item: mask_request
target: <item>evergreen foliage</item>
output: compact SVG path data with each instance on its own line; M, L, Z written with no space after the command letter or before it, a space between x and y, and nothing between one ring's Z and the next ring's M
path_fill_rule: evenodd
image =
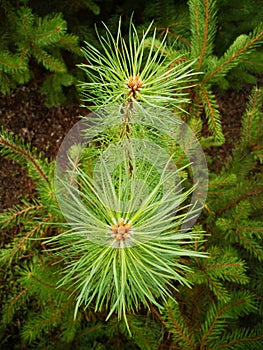
M136 20L144 29L154 20L158 35L162 36L167 32L168 42L182 53L189 52L192 57L199 59L198 50L203 50L197 68L202 71L214 65L213 60L222 56L232 44L235 39L242 34L248 35L261 23L262 14L259 0L249 1L244 0L230 3L223 1L189 2L189 9L187 3L179 0L165 1L160 0L130 4L125 2L116 7L113 0L108 0L102 4L100 0L95 1L91 0L76 2L56 0L55 3L51 1L32 1L26 0L21 3L2 1L0 5L0 29L2 40L0 47L1 61L1 92L6 93L19 84L23 84L34 78L37 84L42 86L41 90L47 95L47 106L56 106L65 102L65 87L75 86L77 80L80 76L80 71L75 70L75 64L80 62L79 56L80 50L78 42L86 41L94 44L96 48L101 47L94 32L94 21L100 26L99 21L103 20L107 22L112 33L118 30L119 13L123 18L124 27L129 28L128 19L133 12ZM235 59L235 67L219 81L212 82L222 89L230 87L241 88L243 82L257 83L255 74L262 73L262 50L258 49L250 52L249 56ZM205 34L203 38L198 35L198 29L204 30ZM38 31L44 35L41 40L37 39ZM222 135L217 129L218 137L222 142ZM193 27L193 23L198 23L199 29ZM198 22L194 21L194 15L198 16ZM26 17L26 27L22 26ZM204 66L200 65L205 58ZM215 121L218 116L214 115Z
M155 24L159 29L161 36L167 35L168 40L171 44L168 53L173 57L179 53L184 55L186 61L196 60L195 66L193 70L201 74L197 75L199 82L191 91L192 102L188 110L190 117L196 119L200 122L199 118L204 109L209 129L214 139L215 144L224 143L224 136L222 132L220 115L215 98L214 91L215 86L221 89L226 89L235 85L239 88L244 81L256 83L255 73L262 73L262 55L261 51L254 51L260 46L262 46L263 34L262 22L259 15L256 27L252 27L250 31L233 38L233 42L231 42L224 52L220 51L220 56L215 50L216 36L218 32L217 16L218 8L216 1L208 1L191 0L188 2L189 8L188 14L184 6L179 5L175 7L173 2L155 2L155 7L150 7L149 11L157 12L158 14ZM146 16L153 15L153 13L146 10ZM219 43L217 47L221 47Z
M102 51L89 43L91 60L81 66L90 79L80 85L86 97L95 99L94 111L99 111L90 131L97 134L84 150L78 147L71 149L69 162L71 171L61 175L59 186L54 180L55 162L47 160L33 148L12 134L2 130L0 136L0 154L15 161L28 171L36 186L34 201L25 201L0 215L0 225L2 229L17 227L18 233L8 239L0 253L2 314L0 329L0 344L3 349L145 349L259 349L263 347L263 283L262 209L263 197L263 89L258 87L253 89L242 120L240 141L236 143L228 159L224 160L220 169L216 169L208 146L224 142L220 115L213 90L215 84L226 85L230 71L238 67L262 42L262 26L258 26L247 34L239 35L220 58L214 55L217 9L215 1L189 0L190 25L187 31L181 25L177 36L173 30L160 39L150 23L141 37L131 22L127 41L122 37L120 23L116 39L107 27L105 37L99 34ZM14 71L1 64L3 75L10 85L27 82L30 76L29 61L33 58L51 72L51 80L60 85L71 79L59 49L78 50L76 37L66 33L66 23L59 14L37 16L27 7L21 7L16 13L5 7L8 15L15 14L14 28L19 29L19 47L14 51L6 49L3 62L13 62ZM192 173L187 160L179 146L161 131L165 128L173 132L180 130L181 119L187 121L206 149L210 178L207 198L202 216L189 232L180 229L189 209L189 197L194 190ZM166 150L170 159L164 163L161 157L150 163L142 157L130 157L134 149L133 139L144 139L137 149L147 148L150 141ZM172 161L176 162L182 193L172 186L163 201L160 197L166 182L172 180L166 172ZM116 165L115 173L103 160L96 168L97 159L109 149L106 159L116 161L114 146L123 162ZM202 136L201 116L204 109L212 138ZM119 108L102 113L98 108L109 99L114 100ZM168 1L164 15L166 29L173 2ZM153 117L156 110L166 111L168 105L172 111L161 117ZM158 0L150 10L154 12L161 6ZM58 189L67 194L61 202ZM177 204L182 210L170 216ZM161 174L155 169L158 163L163 165ZM183 13L185 6L179 5L179 14ZM141 124L132 123L137 117ZM171 44L171 37L179 40Z
M78 44L78 36L67 33L67 23L63 18L61 13L49 14L44 17L40 17L33 13L29 7L20 7L16 10L4 2L2 6L5 13L5 26L3 36L3 40L0 47L0 87L3 94L9 93L17 84L24 84L30 81L34 75L34 68L35 62L46 70L45 78L43 82L42 89L48 96L47 101L47 105L57 105L61 103L64 97L62 87L72 85L76 79L68 70L62 54L62 50L67 50L75 55L79 55L80 51Z

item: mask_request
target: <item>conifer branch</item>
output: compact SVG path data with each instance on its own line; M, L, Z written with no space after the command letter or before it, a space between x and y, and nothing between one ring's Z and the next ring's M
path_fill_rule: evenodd
M21 297L28 291L29 291L29 288L26 288L22 290L10 303L5 313L6 315L5 319L8 320L4 323L7 323L11 314L12 314L11 310L12 308Z
M223 289L220 285L221 289L219 288L218 283L217 284L215 280L213 280L203 269L202 273L204 276L206 280L209 287L219 299L224 300L224 301L227 300L228 296L224 295L223 290Z
M243 242L243 246L246 247L247 250L249 250L249 249L254 252L255 256L262 259L263 254L262 253L258 248L253 245L249 239L243 235L237 230L236 231L236 232L241 241Z
M52 285L43 281L38 278L31 272L29 275L30 279L31 278L40 284L42 284L42 285L51 289L59 290L64 292L68 294L70 293L67 289L60 287L59 287L56 285Z
M32 324L31 332L39 328L41 328L46 324L50 323L52 321L56 320L61 313L63 313L66 308L71 304L71 300L69 300L60 308L53 314L48 318L47 318L40 322L36 324L37 323Z
M81 49L77 46L78 42L78 38L75 36L69 34L67 34L62 37L62 39L61 37L57 43L58 44L64 49L68 50L69 51L73 52L78 55L81 55Z
M253 113L249 113L248 115L247 122L247 140L248 144L250 144L251 130L251 122L252 124L251 118L253 117ZM256 90L254 95L253 98L252 106L252 110L256 107L257 101L258 96L260 95L260 91L258 90Z
M209 337L213 331L218 321L226 311L233 307L240 306L238 305L246 304L246 300L244 299L240 299L236 301L232 301L232 302L225 305L218 310L215 315L213 321L208 329L204 335L203 335L202 339L199 350L205 350L206 341Z
M205 57L207 42L208 37L209 19L209 1L211 0L205 0L205 12L204 25L203 34L202 47L200 57L198 63L197 70L200 71L202 66L203 61Z
M205 269L213 269L222 268L237 267L242 267L242 264L240 263L221 263L223 264L219 264L207 265L206 264Z
M29 161L33 166L42 179L49 185L50 185L50 182L48 178L42 168L40 167L35 158L29 151L24 148L17 145L8 140L3 137L0 137L0 144L2 143L5 147L10 149L16 153L21 155L21 156Z
M237 226L236 229L237 231L242 230L248 231L259 232L263 232L263 228L253 227L247 227L241 226Z
M0 66L5 66L9 68L9 69L14 71L17 70L24 70L25 68L25 66L22 60L18 60L17 58L12 56L7 52L2 52L0 55Z
M205 84L215 76L219 75L223 70L223 69L240 56L248 51L258 41L262 38L263 34L263 30L260 31L260 32L247 43L238 51L233 53L226 61L222 62L222 64L213 71L201 81L202 86L203 85Z
M45 51L39 48L35 45L32 45L33 52L35 56L39 63L43 63L43 65L45 68L55 72L62 72L60 73L66 72L66 68L63 62L50 55Z
M250 146L251 143L251 135L252 129L251 131L252 123L253 119L255 116L254 112L258 110L258 105L260 101L261 103L262 97L262 91L259 89L254 89L254 94L252 95L252 99L250 99L251 103L251 106L249 106L249 110L247 114L247 120L246 118L247 124L247 141ZM260 136L263 136L261 135L259 135L258 139L260 139Z
M38 210L44 207L44 205L40 204L41 205L36 205L30 206L21 210L17 212L14 212L9 218L8 216L8 221L10 221L10 222L20 216L23 215L32 210Z
M217 212L218 215L222 215L225 211L234 207L239 203L244 200L254 196L256 196L262 193L263 193L263 186L260 187L250 192L244 194L237 198L232 201L229 202L229 203L219 210Z
M124 346L150 350L159 348L159 342L163 340L162 347L194 350L238 348L248 344L254 349L263 343L261 305L263 298L262 285L258 281L263 269L255 260L263 260L261 216L262 172L256 166L262 158L262 109L261 96L257 90L252 96L242 122L242 137L230 161L225 164L220 174L210 171L211 179L208 205L202 203L207 210L197 225L187 232L180 229L192 194L191 180L195 177L182 150L190 154L196 137L201 135L203 110L205 112L211 137L202 137L205 148L224 141L219 109L211 87L213 82L227 84L227 72L238 65L243 70L243 59L261 42L263 34L262 27L257 27L253 33L239 36L222 57L218 58L212 53L216 22L216 2L211 0L189 0L190 20L184 33L191 41L181 39L181 27L178 34L169 33L169 26L162 32L160 41L150 24L141 36L131 20L127 37L122 35L119 21L116 39L109 28L105 26L106 33L98 36L100 48L91 41L84 52L87 64L80 65L88 77L88 82L80 84L85 98L93 103L92 108L99 111L106 105L104 116L95 118L94 129L87 131L94 139L75 156L71 147L68 154L73 169L65 167L58 174L59 187L52 180L53 163L41 158L35 149L4 131L0 136L1 153L5 156L19 161L36 183L38 201L17 206L1 216L1 225L11 228L14 222L20 224L21 233L4 247L1 261L20 251L22 255L4 270L10 283L4 291L10 295L3 310L4 321L15 315L22 324L20 335L25 346L43 348L47 344L59 348L72 345L93 349L100 347L102 339L107 341L103 346L111 349L120 340L123 344L131 330L133 335ZM35 16L29 8L24 7L15 17L20 36L17 54L0 55L1 90L7 89L29 78L29 63L32 56L52 73L45 82L44 92L54 85L54 92L73 83L75 77L67 72L59 51L65 49L78 54L77 37L66 33L66 23L59 14L42 18ZM193 133L188 137L173 114L171 118L164 113L167 108L178 111L182 120L187 120ZM250 332L249 325L238 327L246 314L250 319L255 314L255 327ZM158 144L158 151L152 162L148 157L150 146L145 140ZM166 159L158 156L162 147L179 170L174 170ZM132 156L132 139L144 139ZM115 112L108 108L112 102L123 105ZM32 299L34 303L34 319L27 306ZM170 139L167 129L183 138ZM145 103L148 113L140 118L144 106L137 111ZM171 45L169 35L180 39ZM196 84L196 76L202 71L200 83ZM204 243L203 229L207 229L207 238ZM154 114L159 105L163 113ZM121 124L122 117L130 122ZM165 7L174 6L169 0ZM190 112L185 116L183 106ZM71 316L75 308L75 321ZM199 189L194 194L196 198L200 193ZM144 316L150 311L153 317ZM58 94L54 93L51 98L56 99ZM56 201L50 195L57 194ZM142 307L144 315L138 315ZM209 152L209 161L214 165ZM176 178L170 176L175 171Z
M157 30L168 30L167 34L168 32L168 36L169 35L176 39L176 40L180 41L184 44L189 47L193 46L192 45L189 41L179 35L177 35L177 34L170 31L169 32L169 28L157 28Z
M169 320L172 324L176 331L184 341L184 342L188 344L190 348L195 349L195 346L189 338L183 331L178 323L174 317L171 309L169 305L167 307L167 312L169 316Z
M40 227L44 225L46 221L50 220L50 216L49 216L42 220L44 221L40 223L27 233L27 235L22 238L19 242L12 250L10 254L10 255L14 255L27 239L29 239Z
M208 125L210 130L212 134L218 141L222 142L224 141L224 137L221 124L220 115L218 111L218 107L216 101L214 101L214 97L206 88L202 87L201 88L201 83L199 86L200 96L203 101L203 104L205 108L206 114L208 121Z
M230 348L231 348L237 344L241 344L250 342L254 342L258 340L263 339L263 332L262 334L255 336L245 337L247 338L236 339L228 342L223 345L219 346L219 349Z

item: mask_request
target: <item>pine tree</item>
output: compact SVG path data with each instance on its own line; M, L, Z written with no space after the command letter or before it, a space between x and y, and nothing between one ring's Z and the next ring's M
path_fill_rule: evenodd
M156 349L160 348L197 349L257 349L263 346L262 315L263 286L262 281L262 189L263 126L262 109L263 89L254 87L242 122L241 138L219 170L213 166L213 157L206 153L210 179L207 200L200 195L206 186L204 163L200 163L201 153L196 152L197 136L207 148L211 143L210 138L201 137L201 110L205 109L213 137L223 143L220 117L212 90L213 82L219 83L235 65L261 42L262 31L259 26L250 35L240 36L219 60L213 56L212 49L215 32L215 2L191 0L189 4L192 44L189 51L169 45L165 38L159 40L151 23L140 37L131 20L127 42L122 36L120 20L117 36L113 36L106 25L105 34L98 34L101 50L89 43L83 53L89 60L82 68L88 75L88 80L80 85L84 97L94 102L92 118L88 120L83 117L64 142L56 162L47 160L29 145L3 130L0 137L1 155L19 162L36 184L36 198L0 214L1 228L18 226L19 232L12 240L8 240L1 252L1 269L4 274L2 323L0 328L3 346L10 345L6 330L10 327L17 335L11 340L14 348L70 348L77 346L81 349ZM204 207L202 215L194 226L190 224L200 212L199 203ZM183 119L188 121L190 127L185 126ZM79 129L86 133L76 134Z

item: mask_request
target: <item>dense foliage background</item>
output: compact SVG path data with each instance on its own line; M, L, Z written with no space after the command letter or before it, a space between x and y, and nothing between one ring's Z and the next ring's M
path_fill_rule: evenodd
M80 50L85 41L99 44L95 31L95 23L99 31L103 28L102 21L108 25L113 34L117 32L119 15L122 17L123 31L127 32L131 15L132 15L139 31L145 29L153 19L160 39L168 29L168 38L170 45L176 40L180 43L188 45L187 41L190 35L189 26L190 19L187 1L180 0L168 1L127 1L121 2L109 1L44 1L26 1L2 1L0 7L0 30L1 34L0 53L0 86L2 93L6 94L13 88L19 84L24 84L33 80L40 90L46 94L46 102L48 106L56 106L62 103L69 103L78 97L74 92L79 80L85 79L76 65L83 61ZM238 35L250 33L262 19L262 8L260 0L246 1L228 1L218 0L217 29L215 34L214 53L218 56L222 55ZM257 54L250 56L249 61L250 68L240 73L241 66L229 74L227 79L229 83L221 82L220 87L226 89L229 85L241 88L243 82L256 83L256 78L251 72L258 73L262 72L262 49L258 49Z
M212 1L205 0L179 1L125 1L121 3L113 1L13 1L0 2L0 82L2 109L1 120L4 127L0 135L2 174L7 173L24 179L22 197L13 199L15 206L0 214L1 237L1 309L0 343L2 349L152 349L260 349L263 345L262 301L263 297L262 271L263 249L262 243L263 167L263 145L262 76L263 70L262 29L263 8L260 0ZM188 258L180 261L192 269L185 276L192 285L192 289L175 283L178 290L174 295L175 301L169 299L161 311L149 301L149 307L141 306L138 312L127 316L132 338L123 322L114 313L106 323L107 308L95 312L94 304L80 310L77 318L73 320L75 301L70 289L56 287L60 271L45 255L46 245L32 238L44 238L61 233L61 227L57 228L56 223L63 221L52 196L53 167L58 145L53 143L52 134L59 131L60 143L62 137L78 119L77 115L87 113L87 109L78 107L82 102L80 81L90 83L84 71L77 66L89 63L89 55L82 52L86 41L101 51L101 44L95 31L105 33L104 21L114 37L117 33L120 15L122 19L122 32L127 41L131 16L138 32L142 34L153 20L156 28L156 47L167 33L167 56L174 57L181 51L189 60L197 59L195 70L203 72L195 88L189 88L190 102L188 109L189 114L182 117L196 133L207 157L210 181L208 195L202 215L195 226L196 232L204 231L208 237L204 243L195 242L194 250L210 254L210 259ZM247 103L245 110L232 121L231 95L238 99L239 93ZM10 107L13 103L17 112L20 98L22 114L11 116ZM3 197L9 205L12 201L7 187ZM34 123L34 128L28 132L27 123ZM33 111L30 117L25 114L27 107ZM20 138L13 134L10 130L17 130ZM15 167L13 159L21 165Z

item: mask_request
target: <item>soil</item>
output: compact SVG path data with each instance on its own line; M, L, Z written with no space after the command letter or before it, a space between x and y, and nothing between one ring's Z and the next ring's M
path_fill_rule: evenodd
M23 86L13 91L10 95L4 96L0 96L0 125L7 131L11 131L20 138L27 142L50 159L55 157L61 142L66 134L70 129L79 119L80 115L87 114L88 110L75 105L70 107L62 106L55 108L49 108L45 106L45 96L39 93L35 87L31 86ZM23 197L30 197L34 186L31 180L27 177L26 173L15 161L4 158L0 156L0 211L10 207L21 202Z
M55 157L63 138L74 124L79 120L79 116L88 113L88 110L75 105L69 107L63 106L56 108L47 108L45 105L45 97L37 91L35 87L30 85L17 88L10 94L6 96L0 95L0 124L5 130L14 132L19 137L34 146L46 156L50 159ZM227 141L223 146L209 149L209 152L215 153L215 162L218 162L218 166L229 153L234 143L238 140L240 132L241 118L245 109L251 87L247 85L240 91L231 90L216 95L222 117L223 129ZM0 212L14 205L19 204L24 197L31 197L33 191L34 185L31 180L27 177L26 173L16 162L0 157Z

